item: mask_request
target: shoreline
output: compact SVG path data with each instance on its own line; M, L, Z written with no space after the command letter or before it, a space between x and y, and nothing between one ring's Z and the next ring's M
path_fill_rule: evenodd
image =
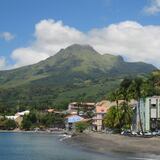
M93 152L104 154L108 153L106 152L121 153L140 154L149 154L160 155L160 137L145 138L133 137L129 137L116 134L112 134L96 133L84 133L71 138L66 140L66 143L68 143L72 145L76 145L83 149Z
M158 137L147 138L139 137L132 137L124 136L117 134L109 134L94 132L88 132L90 133L85 133L79 134L75 136L63 139L63 142L74 147L78 147L80 149L85 150L88 152L92 152L100 154L112 153L131 154L143 154L148 155L146 154L160 155L160 136ZM66 133L65 131L47 132L49 131L31 131L13 130L9 131L7 130L0 130L0 133L24 133L51 134L55 135L57 134L62 135Z
M67 132L63 131L51 131L53 132L45 131L32 131L18 130L0 130L0 133L37 133L50 134L64 134Z

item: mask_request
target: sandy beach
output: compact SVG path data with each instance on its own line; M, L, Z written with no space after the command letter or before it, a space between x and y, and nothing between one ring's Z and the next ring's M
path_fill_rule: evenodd
M67 141L73 145L74 145L78 144L80 148L81 147L87 149L91 151L102 153L111 152L116 152L133 153L137 153L141 154L142 153L151 154L155 154L160 155L160 137L145 138L135 137L130 137L114 134L95 133L86 133L74 137L68 140Z

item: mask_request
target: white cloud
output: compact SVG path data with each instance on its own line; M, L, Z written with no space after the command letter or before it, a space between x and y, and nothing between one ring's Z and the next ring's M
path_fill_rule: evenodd
M33 64L38 62L49 57L49 55L47 53L39 52L36 50L33 49L35 48L31 48L27 47L29 48L19 48L13 51L12 55L11 56L14 61L16 61L15 65L13 67L15 68L27 65Z
M10 41L14 39L16 37L14 35L9 32L2 32L4 33L0 33L0 39L2 39L6 41Z
M144 61L150 63L152 63L158 66L160 66L160 61L159 63L160 56L160 52L159 54L160 48L160 39L156 36L160 34L160 26L143 26L136 22L129 21L125 21L118 24L113 24L107 27L102 29L92 30L89 34L90 40L90 44L91 44L99 51L103 53L109 53L116 54L118 53L125 57L130 61Z
M93 29L86 33L84 33L74 28L65 25L60 21L57 22L53 20L41 20L35 27L35 40L32 45L25 48L19 48L13 51L11 56L15 63L14 67L18 67L26 65L35 63L45 59L59 51L62 48L64 48L74 43L86 44L90 44L92 46L102 54L107 53L116 54L114 55L120 54L126 58L130 61L143 61L154 64L160 67L160 61L159 63L160 55L160 37L156 36L160 34L160 26L148 25L150 26L144 26L136 22L130 21L126 21L116 24L112 24L106 27L97 29Z
M160 12L160 0L149 0L151 1L149 6L146 6L144 9L145 12L150 15L154 15Z
M2 70L6 68L6 61L5 57L0 57L0 70Z
M12 58L16 63L14 66L14 67L18 67L36 63L49 57L50 56L54 55L57 51L70 45L70 44L77 43L84 43L85 38L86 36L82 33L74 28L64 25L63 24L61 21L56 22L53 20L42 20L42 21L35 25L35 31L34 36L35 34L35 40L32 45L26 48L19 48L13 51L11 56Z

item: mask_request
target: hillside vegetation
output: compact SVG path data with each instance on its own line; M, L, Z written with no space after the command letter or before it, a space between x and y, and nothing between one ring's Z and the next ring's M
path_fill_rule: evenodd
M43 108L51 107L64 108L68 102L73 101L97 101L106 97L109 92L118 86L124 77L133 77L139 75L145 76L147 74L157 69L157 68L152 65L141 62L137 62L133 63L125 62L121 56L116 56L108 54L101 55L90 46L86 45L81 45L75 44L64 49L61 49L57 54L45 60L33 65L27 66L12 70L0 72L0 104L1 108L6 107L9 109L12 108L22 108L26 107Z

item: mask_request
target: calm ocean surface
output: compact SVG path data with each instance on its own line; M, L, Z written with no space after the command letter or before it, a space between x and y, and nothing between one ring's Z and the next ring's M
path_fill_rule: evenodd
M104 155L85 151L84 149L78 147L78 145L69 145L69 144L62 141L60 141L61 136L57 136L48 134L25 133L0 133L0 160L160 160L160 157L152 155L145 156L141 155L141 156L130 154L111 153L107 153Z

